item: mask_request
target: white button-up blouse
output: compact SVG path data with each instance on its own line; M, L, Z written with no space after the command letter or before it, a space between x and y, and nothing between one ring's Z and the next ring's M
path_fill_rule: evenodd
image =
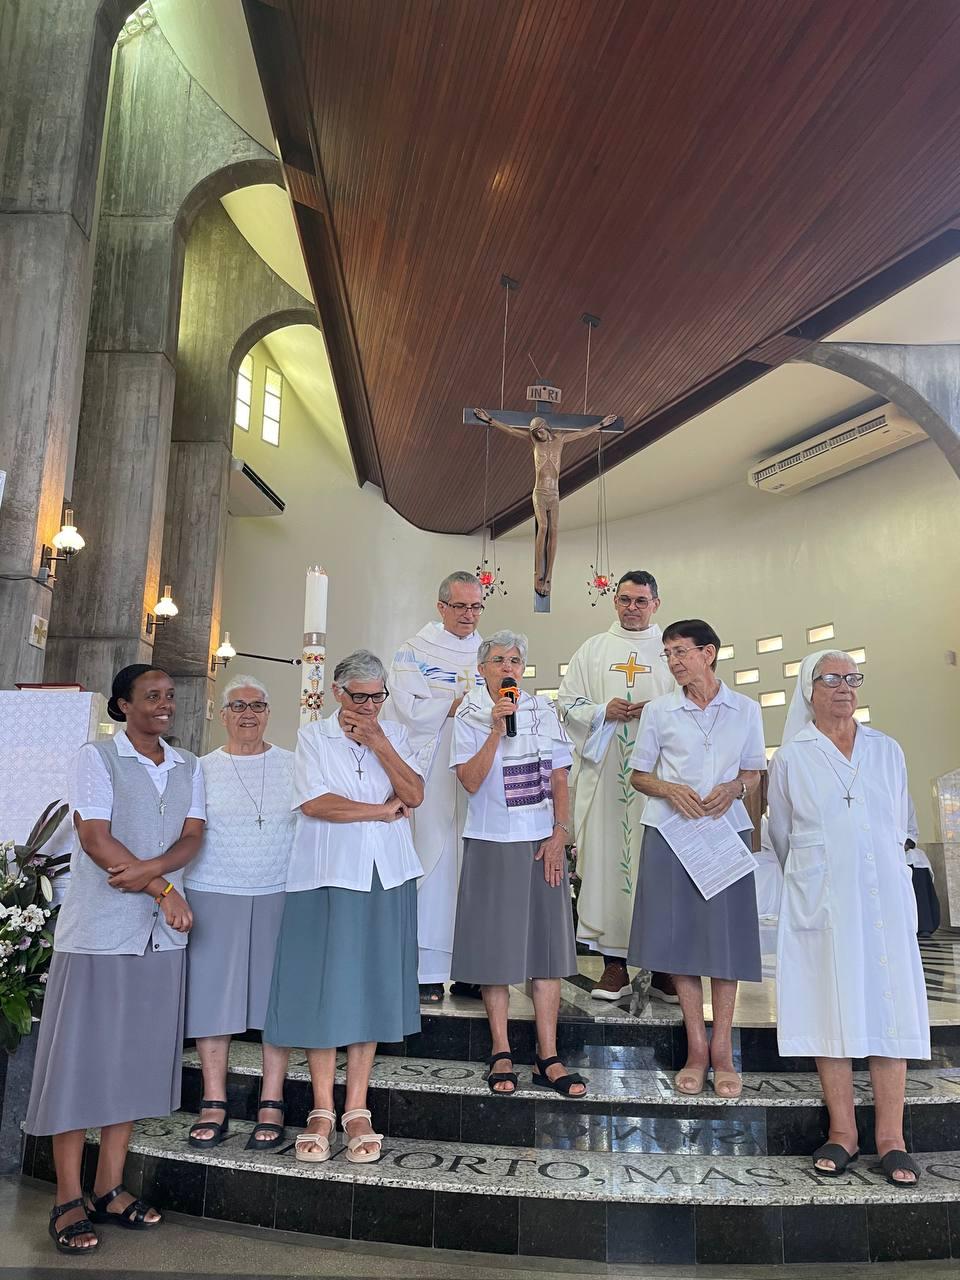
M413 844L409 819L390 821L332 822L299 814L286 884L288 894L329 886L369 892L375 866L383 889L390 889L424 873ZM373 752L346 738L336 714L303 727L299 732L294 765L293 808L327 793L365 804L384 804L393 793L392 783ZM410 746L405 727L395 722L381 721L381 728L402 760L422 778L422 771Z
M704 797L719 784L735 780L741 770L763 771L766 763L762 717L758 703L729 689L722 681L719 690L707 706L701 709L679 689L649 701L643 710L630 763L631 769L652 773L665 782L685 784ZM677 812L666 798L651 797L646 800L641 821L645 825L657 828ZM736 800L725 815L737 831L752 830L753 824L742 801Z

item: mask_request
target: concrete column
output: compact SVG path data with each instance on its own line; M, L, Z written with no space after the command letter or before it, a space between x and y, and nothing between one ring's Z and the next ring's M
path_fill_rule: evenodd
M154 647L155 661L175 677L178 697L177 734L186 749L203 750L208 699L213 698L214 684L209 660L220 639L222 576L226 531L229 472L232 450L235 373L244 354L260 337L285 324L317 322L313 309L257 256L217 202L206 207L196 220L187 243L184 271L173 427L162 558L162 581L172 583L180 614L160 630Z
M123 4L113 0L10 0L0 7L0 305L0 468L8 474L0 515L0 651L0 688L42 677L44 653L28 644L33 615L49 618L52 591L31 580L38 572L41 546L59 529L70 440L77 419L90 290L90 252L100 148L113 42L125 13Z
M173 52L158 26L123 43L117 50L108 123L91 310L72 499L89 546L65 574L54 601L45 674L50 680L73 680L107 692L115 669L130 662L152 660L153 639L144 632L147 610L157 600L174 397L176 356L185 237L198 206L246 182L280 181L278 161L244 133L194 81Z
M841 373L863 384L894 403L920 425L941 449L956 474L960 477L960 344L913 345L893 344L864 344L819 342L808 347L797 359Z

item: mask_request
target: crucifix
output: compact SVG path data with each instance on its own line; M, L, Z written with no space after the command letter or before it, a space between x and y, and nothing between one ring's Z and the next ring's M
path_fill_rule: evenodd
M258 812L256 820L258 828L262 829L263 821L262 814Z
M350 751L356 762L356 771L359 779L362 781L363 776L363 772L361 767L361 763L366 753L366 749L362 750L359 756L350 747Z
M535 470L535 480L532 499L536 523L534 582L534 612L549 612L551 583L559 531L559 481L563 447L571 438L580 440L603 431L620 432L624 430L623 419L615 415L559 414L550 410L561 401L560 388L547 383L541 383L527 388L527 399L534 402L534 414L500 410L496 417L484 408L464 409L463 423L492 426L515 438L529 441L532 447Z

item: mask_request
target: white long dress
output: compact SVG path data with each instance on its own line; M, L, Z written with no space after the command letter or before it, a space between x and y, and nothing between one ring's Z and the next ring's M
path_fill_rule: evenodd
M911 875L902 851L907 832L907 778L903 752L894 740L865 725L858 725L852 757L849 761L826 736L810 724L778 751L770 765L769 834L784 869L777 949L778 1039L780 1053L787 1056L930 1058L930 1039L925 983L916 935L917 917Z
M646 702L676 687L662 656L662 632L657 624L638 632L627 631L616 622L607 631L591 637L574 653L560 687L558 701L562 722L577 748L571 786L574 796L574 830L581 887L578 899L578 939L600 953L625 958L629 939L643 831L640 820L645 799L630 786L630 760L639 719L624 723L604 722L605 706L614 696L633 702Z
M453 700L481 684L476 661L480 638L476 633L463 639L450 633L438 622L429 623L395 653L387 681L391 694L383 717L404 724L426 782L424 801L411 818L414 843L425 872L418 886L419 983L442 983L449 979L461 857L461 838L466 815L466 799L447 765L454 723L448 714Z

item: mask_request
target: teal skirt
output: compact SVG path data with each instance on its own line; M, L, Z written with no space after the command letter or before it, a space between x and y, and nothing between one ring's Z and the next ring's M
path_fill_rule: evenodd
M385 891L375 868L369 893L330 887L286 894L262 1039L272 1045L305 1048L335 1048L362 1042L396 1042L421 1029L419 1012L416 879Z

